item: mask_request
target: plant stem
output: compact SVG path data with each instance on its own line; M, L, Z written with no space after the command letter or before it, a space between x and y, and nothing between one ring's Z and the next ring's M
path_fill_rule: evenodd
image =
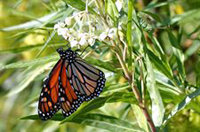
M132 83L131 85L134 95L135 95L138 102L139 107L141 108L143 113L145 117L152 132L156 132L156 129L154 124L151 118L151 117L148 112L146 106L145 106L140 94L137 87L133 84L135 83Z
M141 95L138 89L135 85L130 74L129 75L128 69L122 58L119 54L120 53L116 52L115 53L120 63L120 65L121 65L125 75L125 77L128 81L132 88L132 90L138 102L139 107L141 108L143 113L145 117L152 132L156 132L156 129L154 124L151 118L151 117L148 112L146 106L145 108L144 101L142 99ZM113 42L115 41L111 41L114 46L115 46L117 45Z
M134 94L138 102L139 107L141 108L144 115L152 132L156 132L156 129L154 124L151 118L151 117L148 112L146 106L145 108L144 101L142 99L141 95L138 89L134 84L134 79L133 81L132 76L129 72L128 68L125 63L122 57L119 53L120 52L117 52L121 50L116 51L115 49L114 52L115 53L122 68L126 79L127 79L132 88ZM116 48L118 48L118 45L116 45L115 41L111 39L110 42L111 40L112 45ZM104 16L103 19L103 21L108 28L109 26L109 25L106 20ZM131 42L130 35L128 39L130 44L131 44ZM130 51L130 56L132 56L132 47ZM131 34L130 30L127 34ZM130 17L130 21L132 18L133 17ZM132 46L128 46L129 48ZM131 72L133 72L132 69ZM129 28L131 29L130 26ZM131 1L130 3L132 3Z

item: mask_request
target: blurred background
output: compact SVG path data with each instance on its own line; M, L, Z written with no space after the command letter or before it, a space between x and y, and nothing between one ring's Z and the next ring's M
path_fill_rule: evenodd
M42 122L38 120L20 120L22 117L34 114L37 114L37 102L41 88L42 80L49 71L52 64L59 58L55 54L55 49L66 44L66 42L60 37L55 34L53 39L51 39L49 43L41 53L41 50L52 35L53 25L61 19L62 13L55 15L54 13L63 10L68 10L63 14L69 14L71 13L65 1L59 0L1 0L0 3L0 60L0 131L44 131L68 131L72 132L79 131L107 131L105 130L74 123L68 123L61 125L55 121ZM200 25L200 0L178 0L175 2L168 0L153 0L156 3L161 5L153 11L164 20L169 22L171 17L176 16L177 19L171 22L173 24L172 29L175 34L182 30L182 45L185 58L185 65L187 80L191 85L196 85L196 82L199 82L198 86L200 86L200 61L199 57L200 37L199 33ZM197 105L191 106L194 109L186 108L173 117L167 126L168 131L200 131L200 106L199 104L200 98L195 99ZM105 105L96 111L102 111L110 115L117 117L121 117L120 113L124 113L129 104L118 102L116 103L110 103ZM170 56L170 51L168 47L170 46L166 31L158 28L155 33L165 52ZM135 0L135 7L136 11L140 11L147 7L152 0ZM33 24L38 25L37 21L46 21L45 27L41 26L34 27ZM124 79L119 76L115 76L115 81L124 84ZM130 120L135 118L134 113L128 113ZM157 22L148 19L148 17L144 17L153 25ZM166 107L170 108L173 103L169 103ZM36 20L35 24L26 22ZM165 104L172 101L166 99ZM52 55L51 57L45 58L48 55ZM108 60L112 57L108 55ZM171 59L171 63L176 60ZM25 23L25 25L19 25Z

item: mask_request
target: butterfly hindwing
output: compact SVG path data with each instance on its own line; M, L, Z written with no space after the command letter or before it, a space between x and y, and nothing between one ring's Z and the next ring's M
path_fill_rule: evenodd
M99 96L99 95L102 91L104 86L105 86L105 81L106 81L104 73L100 70L88 64L80 58L77 57L75 62L74 62L67 66L68 76L69 79L72 85L75 90L79 91L84 99L84 101L88 101Z
M38 107L38 112L39 116L42 120L46 120L51 118L60 108L60 106L58 98L59 80L58 82L60 72L61 70L62 62L64 61L60 60L59 60L52 70L49 75L45 80L44 78L43 87L43 88L40 95Z

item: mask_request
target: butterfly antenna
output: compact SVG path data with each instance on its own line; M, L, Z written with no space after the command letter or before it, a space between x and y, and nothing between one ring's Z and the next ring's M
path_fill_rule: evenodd
M53 41L52 46L50 43L50 46L55 52L56 48L53 44L55 43L55 42L52 38L52 43ZM48 32L49 38L51 35L50 31L49 30Z
M71 49L71 45L68 43L67 42L66 47L69 49Z
M81 54L79 55L82 56L84 52L85 52L88 47L90 47L90 45L87 45L83 50Z

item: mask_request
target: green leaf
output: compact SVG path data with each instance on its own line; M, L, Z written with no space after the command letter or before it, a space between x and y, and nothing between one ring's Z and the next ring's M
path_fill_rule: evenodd
M171 3L175 3L174 2L173 0L172 1L162 2L153 1L148 4L144 9L144 10L148 10L160 7L168 5Z
M72 122L85 125L92 126L96 128L99 128L111 131L123 132L125 131L129 132L130 130L131 132L138 131L144 131L144 130L138 127L137 123L133 122L129 122L115 117L101 114L86 114L88 115L83 115L78 117L68 122Z
M84 2L81 0L65 0L65 2L74 8L80 10L81 11L85 10L86 5L85 2ZM90 7L88 7L88 11L95 14L97 13ZM88 0L88 2L89 2L89 1Z
M192 45L185 51L185 60L186 60L192 55L196 53L194 52L197 52L200 47L200 41L198 40L194 40Z
M49 20L58 15L59 13L60 12L56 12L49 14L36 20L34 20L21 24L14 26L4 28L0 29L0 31L10 31L24 29L28 29L33 28L40 27L42 23L44 23Z
M42 27L47 24L51 22L63 21L63 18L64 20L66 16L67 16L72 13L73 10L70 8L66 8L68 9L64 9L57 12L54 12L43 17L39 18L36 20L29 21L25 23L9 27L3 28L0 29L0 31L8 31L21 30L25 30L33 28L38 28ZM65 17L63 17L64 15Z
M117 71L114 66L114 65L107 61L107 62L102 61L98 59L91 57L87 57L86 60L89 64L92 64L105 69L109 71L116 72L117 72Z
M53 37L55 36L56 32L55 30L54 30L49 37L42 48L41 49L36 56L39 57L44 50L47 46Z
M28 61L23 61L15 62L10 64L4 65L1 66L0 70L8 69L19 68L30 67L30 66L43 64L49 62L55 61L59 59L60 58L56 55L52 55L50 56L44 57Z
M165 111L161 96L160 95L160 94L156 85L156 82L153 68L149 59L147 55L146 60L146 66L148 67L147 70L147 77L146 79L147 83L146 83L149 94L151 99L152 105L152 119L156 127L160 127L162 123L164 117L164 113Z
M113 84L105 87L103 91L103 93L112 93L117 92L130 88L130 85L127 83L123 83L125 84Z
M179 87L174 86L172 81L161 73L157 71L154 71L155 76L156 80L157 83L164 86L161 86L164 88L162 89L161 90L169 92L175 95L178 95L183 94L183 90L182 92L181 89L177 88Z
M185 97L181 102L176 105L167 117L163 122L162 128L163 127L164 127L171 118L175 116L176 112L177 113L186 107L186 104L187 106L190 102L191 104L192 99L193 99L200 95L200 89L198 89L196 90L190 94Z
M128 63L129 67L132 67L132 58L133 44L132 39L133 41L132 36L132 25L133 11L133 2L134 1L130 0L128 2L128 21L127 26L126 37L128 45L129 57L128 56L129 60Z
M144 13L150 16L158 22L162 23L161 22L161 19L160 18L157 14L149 12L150 11L141 11Z
M107 99L106 103L112 103L119 102L123 102L131 104L135 104L136 102L135 96L134 96L132 92L127 92L129 93L125 92L117 92L113 94Z
M62 121L63 118L60 118L61 124L80 116L80 115L85 114L93 110L97 109L101 107L106 103L121 102L132 103L132 104L136 103L136 100L132 92L116 92L112 94L104 97L99 97L95 99L88 102L89 103L85 102L80 106L81 107L77 109L77 111L64 120ZM33 116L33 119L32 116L25 116L27 117L23 117L23 119L31 119L35 120L40 118ZM56 118L51 119L53 120Z
M141 109L140 110L139 106L135 105L132 105L132 109L133 111L137 121L141 129L142 128L146 131L144 132L149 132L149 131L146 118L143 113Z
M137 123L133 122L128 122L124 120L122 120L112 116L109 116L101 114L84 114L86 115L81 115L71 120L67 120L67 122L70 122L85 125L91 126L97 128L99 128L112 131L134 131L144 131L144 130L138 127ZM35 120L39 119L38 115L30 115L32 116L27 116L20 119L25 120L30 119ZM55 114L52 119L52 120L57 121L64 119L64 117L60 114Z
M179 43L178 42L178 41L172 32L173 31L168 30L167 31L169 38L170 41L172 46L176 48L181 49L181 47Z
M113 19L115 23L116 22L118 17L119 17L119 13L114 2L111 0L106 0L105 7L106 12L112 19L112 21Z
M30 68L29 67L27 71L29 72L27 74L26 72L24 76L22 72L23 80L20 81L20 83L18 83L18 85L10 91L9 92L7 95L9 97L14 96L12 95L17 94L26 88L33 80L47 69L51 67L53 63L54 64L55 64L54 62L52 63L48 63L44 65L40 65L36 67L32 66Z
M184 13L183 14L174 16L172 19L171 18L167 24L170 25L174 24L178 22L181 24L185 23L194 22L195 18L196 20L200 18L200 9L198 8L196 9L195 9L187 11Z
M165 53L161 46L161 45L157 39L158 38L154 37L152 33L148 33L149 36L155 47L155 49L153 50L155 54L157 53L161 58L161 59L164 65L165 63L166 67L170 68L169 62L167 60L166 54Z
M37 115L30 115L28 116L26 116L19 119L23 120L40 120L39 116ZM51 119L51 120L58 121L65 119L64 118L62 114L55 114Z
M163 64L163 61L158 58L151 50L147 49L147 53L149 57L149 58L156 68L162 73L168 77L168 78L173 79L173 75L171 70L167 65Z
M127 93L119 92L115 92L117 93L114 93L108 96L104 97L99 97L93 100L88 103L83 103L78 110L74 113L68 118L62 121L61 124L65 123L66 121L71 120L74 118L91 111L101 107L106 103L119 102L117 101L132 103L136 102L134 97L132 93L131 94Z
M6 49L0 50L0 54L11 53L20 53L26 51L40 48L44 46L44 44L32 44L34 45L29 45L21 47ZM52 43L48 45L46 46L48 47L52 47L50 46L59 47L64 46L67 44L65 43Z
M183 84L186 78L185 70L184 65L184 59L185 61L184 55L181 50L174 48L173 47L173 52L176 57L176 61L178 66L178 71L181 76L182 82Z

